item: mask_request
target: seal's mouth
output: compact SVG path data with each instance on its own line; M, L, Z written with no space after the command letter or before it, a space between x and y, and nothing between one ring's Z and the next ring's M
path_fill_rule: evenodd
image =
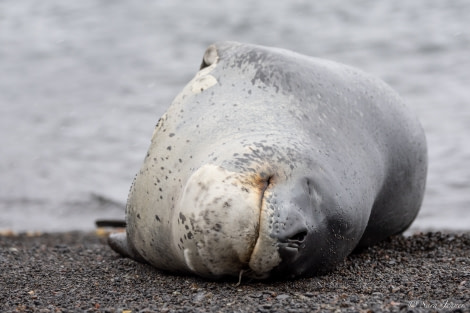
M274 175L269 175L265 180L261 181L261 189L259 207L260 211L260 213L263 207L263 203L265 200L265 195L266 191L270 186L273 182L274 178Z
M250 252L248 267L243 270L245 276L260 279L268 277L270 272L280 261L279 255L277 251L277 240L271 236L273 215L274 215L274 208L268 203L271 190L276 181L275 176L263 172L257 176L254 182L255 182L257 190L259 190L259 203L258 201L259 219L257 225L257 229L255 233L255 237L254 244Z
M272 184L274 175L270 175L266 177L268 178L262 178L263 174L262 173L259 177L259 181L256 182L256 184L260 190L260 194L258 206L259 214L258 226L256 230L256 235L253 246L250 253L250 261L255 247L258 241L260 234L260 228L263 208L263 204L266 202L265 195L266 191L270 186Z

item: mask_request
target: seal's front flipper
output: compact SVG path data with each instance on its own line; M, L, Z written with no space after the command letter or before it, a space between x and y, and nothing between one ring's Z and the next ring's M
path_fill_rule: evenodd
M126 222L123 220L111 220L105 219L107 220L96 220L95 223L96 227L100 228L102 227L121 228L125 228L126 226Z
M147 263L142 257L130 244L127 239L127 235L124 231L120 233L115 233L111 234L108 238L108 243L111 248L116 252L122 255L122 256L130 258L143 263Z

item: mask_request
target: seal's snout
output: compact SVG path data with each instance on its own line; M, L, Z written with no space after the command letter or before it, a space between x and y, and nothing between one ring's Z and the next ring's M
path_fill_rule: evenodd
M278 251L284 264L291 264L297 260L302 253L303 248L305 248L308 234L308 230L303 221L297 213L293 213L294 216L286 216L286 218L281 221L277 223L283 225L282 230L276 233L276 237L278 241L277 245L278 247Z
M280 239L280 242L285 244L288 246L286 247L295 248L300 248L305 242L307 235L307 230L303 228L299 229L294 229L295 233L285 239L284 240Z
M277 217L273 227L274 232L273 235L278 241L280 249L284 248L296 248L298 249L304 247L309 231L307 226L305 213L299 205L290 201L286 201L287 197L282 194L278 194L276 201L279 205ZM290 196L293 192L292 191L285 193Z
M308 230L304 222L304 219L301 218L300 214L293 213L292 215L288 215L285 219L277 222L278 226L276 227L279 229L276 235L277 241L278 239L280 249L284 248L294 248L298 249L304 247L305 242L308 234Z

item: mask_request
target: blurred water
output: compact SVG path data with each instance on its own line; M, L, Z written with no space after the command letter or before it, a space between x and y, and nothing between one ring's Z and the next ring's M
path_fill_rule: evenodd
M94 219L101 217L122 217L129 186L145 155L155 123L176 95L196 72L206 46L217 40L233 40L286 48L309 55L331 59L359 67L382 78L395 88L418 114L427 133L430 165L427 191L422 211L412 228L470 230L470 150L468 138L470 134L470 2L463 0L446 1L428 0L381 2L371 0L314 2L297 0L278 2L264 0L255 2L198 0L192 1L126 1L84 0L76 2L55 0L33 1L2 0L0 7L0 229L53 231L92 228Z

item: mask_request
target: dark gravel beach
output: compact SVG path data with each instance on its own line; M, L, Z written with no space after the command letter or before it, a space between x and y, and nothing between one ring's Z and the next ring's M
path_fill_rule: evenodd
M60 233L56 234L0 236L0 311L5 312L271 312L448 312L470 312L470 234L448 234L434 233L418 234L408 237L397 236L378 245L351 256L332 273L319 277L290 281L272 282L244 281L237 286L237 280L219 281L207 281L197 277L172 275L118 256L106 244L106 238L92 233Z

